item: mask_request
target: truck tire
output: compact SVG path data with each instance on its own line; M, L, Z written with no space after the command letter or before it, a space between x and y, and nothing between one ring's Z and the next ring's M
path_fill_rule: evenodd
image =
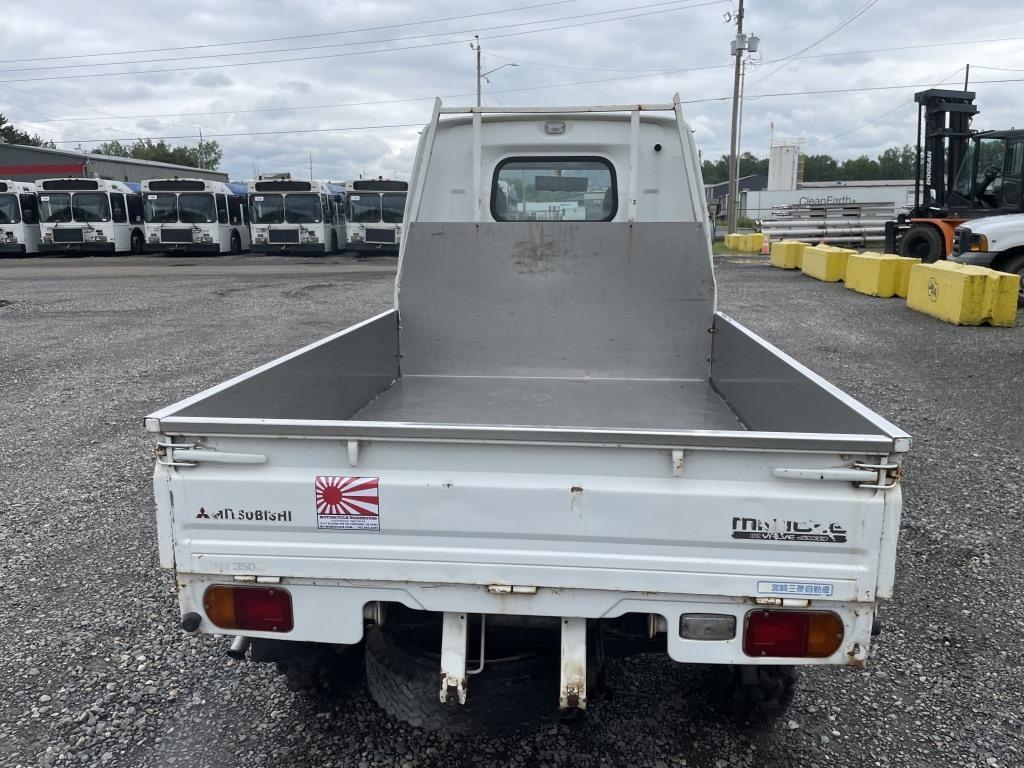
M914 223L903 235L900 242L900 255L905 257L920 258L923 263L932 263L945 258L945 241L941 233L935 225L924 223Z
M442 704L439 699L440 683L440 658L377 625L366 630L366 675L369 692L378 705L389 715L410 725L428 730L465 734L508 734L538 726L552 719L557 713L559 670L558 656L545 653L531 653L498 660L487 660L483 672L470 676L467 704Z
M769 721L782 715L792 702L797 675L797 667L786 666L735 665L730 668L720 689L724 696L725 708L731 716L740 722L756 723Z

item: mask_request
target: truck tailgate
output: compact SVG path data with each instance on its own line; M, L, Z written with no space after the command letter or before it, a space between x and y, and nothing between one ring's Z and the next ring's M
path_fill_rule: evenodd
M804 582L831 599L869 601L891 588L891 564L879 568L883 530L899 528L899 488L885 492L872 488L871 471L852 469L854 461L878 462L879 457L820 452L630 446L488 443L400 440L360 441L213 436L206 438L194 466L158 469L155 482L161 513L161 553L164 564L184 573L239 575L249 572L283 577L547 587L737 596L755 596ZM215 452L227 461L206 460Z

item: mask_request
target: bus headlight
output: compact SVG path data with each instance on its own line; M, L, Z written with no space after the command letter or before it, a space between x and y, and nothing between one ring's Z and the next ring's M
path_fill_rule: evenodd
M314 232L309 232L307 235L307 241L310 242L317 242L318 240L317 236Z
M351 233L350 240L355 241L363 241L363 235L360 231L356 231Z
M255 238L256 242L261 242L261 243L266 241L266 237L265 233L261 232L255 233Z
M200 242L205 243L212 243L213 239L211 233L203 233L200 238Z
M49 243L53 243L53 236L52 231L47 231L43 236L43 241Z
M5 241L8 243L17 243L17 237L13 231L7 231L5 234Z
M154 243L159 242L159 233L156 231L154 231L149 234L149 241Z
M107 238L106 239L106 235L103 231L97 230L94 234L94 238L96 241L105 242Z

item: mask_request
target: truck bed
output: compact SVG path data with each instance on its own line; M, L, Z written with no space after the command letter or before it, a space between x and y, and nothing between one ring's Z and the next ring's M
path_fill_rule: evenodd
M512 377L466 377L412 375L403 376L353 415L353 420L447 424L479 424L617 429L742 430L744 426L707 382L670 380L516 378Z
M177 434L263 434L371 438L529 440L649 445L861 451L883 455L909 449L906 434L720 312L715 315L712 353L707 379L434 375L402 373L399 313L391 310L153 414L148 423L149 430Z

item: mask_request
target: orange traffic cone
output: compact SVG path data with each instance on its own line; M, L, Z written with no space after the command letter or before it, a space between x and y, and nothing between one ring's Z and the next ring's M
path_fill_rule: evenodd
M767 235L763 235L762 246L760 253L763 255L770 255L771 251L770 246L770 239Z

